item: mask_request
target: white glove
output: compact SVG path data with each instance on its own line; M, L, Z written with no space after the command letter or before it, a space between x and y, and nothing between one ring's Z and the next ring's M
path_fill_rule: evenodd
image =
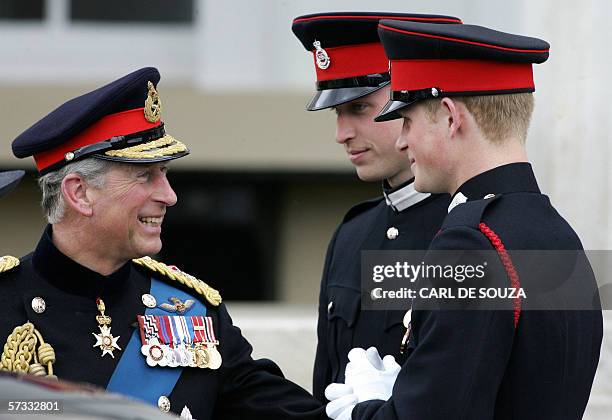
M366 351L360 348L355 348L350 351L348 355L349 361L345 371L345 381L346 385L350 385L359 402L375 399L388 400L391 396L394 383L401 368L392 355L388 355L381 359L376 348L371 347Z
M357 398L353 391L352 387L348 385L339 383L332 383L325 388L325 397L330 401L326 407L326 413L329 418L336 420L350 420L353 408L354 408L357 402Z

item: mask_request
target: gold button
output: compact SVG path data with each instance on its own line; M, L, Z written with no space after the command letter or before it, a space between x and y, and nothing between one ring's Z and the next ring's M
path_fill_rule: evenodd
M34 299L33 297L31 304L32 308L36 313L41 314L45 312L46 308L46 304L43 298L39 297L35 297Z
M148 294L143 294L141 298L142 302L146 307L151 308L155 308L156 306L156 301L155 297L150 294L146 293Z
M392 227L388 229L386 235L387 233L387 237L389 240L393 240L396 239L399 235L399 231L397 228L393 227Z
M158 402L158 406L161 411L165 413L169 413L171 406L169 398L163 395L159 397Z

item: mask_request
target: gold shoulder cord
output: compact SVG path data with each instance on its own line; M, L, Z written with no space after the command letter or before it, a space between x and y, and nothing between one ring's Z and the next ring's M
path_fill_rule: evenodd
M2 256L4 257L0 257L0 273L8 271L18 266L20 263L19 259L15 257L11 256Z
M57 379L53 372L53 364L56 360L54 349L47 343L43 339L41 334L36 329L32 323L28 322L15 328L8 338L1 356L0 370L40 376L45 376ZM37 344L39 345L36 351Z
M205 298L212 306L217 306L223 301L218 291L209 286L204 282L192 276L177 269L173 269L163 263L156 261L149 257L138 258L132 261L137 264L145 267L154 272L159 273L192 289Z

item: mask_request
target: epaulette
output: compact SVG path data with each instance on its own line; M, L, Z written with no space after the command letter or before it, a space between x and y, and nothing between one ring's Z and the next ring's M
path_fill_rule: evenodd
M443 230L454 227L466 226L478 229L484 213L488 206L489 206L503 196L501 195L497 195L493 196L486 196L486 198L466 202L458 205L447 215L441 228Z
M376 198L361 202L357 204L350 208L343 218L342 223L344 223L350 220L356 216L374 207L380 203L385 198L382 196Z
M20 260L16 257L10 256L6 256L0 257L0 273L7 272L18 266L20 264Z
M212 306L217 306L222 302L222 298L217 290L209 286L204 282L180 270L174 266L169 266L163 263L156 261L149 257L144 257L142 258L131 260L136 264L143 266L156 273L164 275L165 277L178 282L183 285L195 291L206 299Z

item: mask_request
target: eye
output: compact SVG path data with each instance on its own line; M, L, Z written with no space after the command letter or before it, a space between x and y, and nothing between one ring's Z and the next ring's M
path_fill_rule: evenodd
M361 112L365 111L368 107L369 105L366 103L361 102L357 102L350 105L353 112Z
M136 175L138 179L142 179L147 180L150 176L150 170L146 169L146 170L139 171Z

